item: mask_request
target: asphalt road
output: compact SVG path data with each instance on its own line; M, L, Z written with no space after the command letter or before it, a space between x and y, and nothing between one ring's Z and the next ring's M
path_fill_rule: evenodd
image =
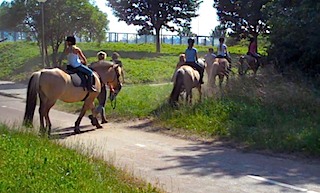
M257 193L286 192L320 192L320 169L319 160L297 160L251 153L245 153L218 145L210 144L179 139L156 132L148 120L141 120L126 122L113 122L105 124L103 129L95 130L90 124L88 119L84 118L81 129L83 133L74 136L72 127L76 119L77 115L52 110L50 114L53 125L52 137L69 147L81 149L109 161L135 175L141 177L151 183L162 188L167 192L182 193L232 193L250 192ZM24 111L25 85L19 85L8 82L0 82L0 121L13 125L20 125ZM36 117L35 122L39 123Z

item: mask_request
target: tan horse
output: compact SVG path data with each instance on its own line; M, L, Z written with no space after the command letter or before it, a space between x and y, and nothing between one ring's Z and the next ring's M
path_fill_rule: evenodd
M180 94L184 91L186 92L186 97L185 99L187 103L191 104L192 102L192 88L197 88L199 92L200 98L201 101L201 97L202 93L201 90L201 86L200 81L199 83L200 77L199 72L191 67L186 65L182 65L181 67L177 69L175 73L173 78L174 84L173 89L170 95L169 103L174 106L176 105L179 99Z
M209 72L208 79L208 85L211 86L215 85L216 78L218 75L219 79L219 87L221 88L224 77L226 77L226 81L228 81L229 77L229 70L228 72L229 63L227 59L223 58L215 58L214 62L211 65L211 71ZM208 66L209 68L209 63Z
M206 68L206 72L208 77L208 81L211 80L211 73L214 65L213 64L216 58L214 55L210 54L206 54L204 58L205 60L206 66L207 64Z
M121 82L118 80L122 70L118 66L106 61L101 61L90 67L94 70L95 86L98 92L89 92L82 87L75 87L72 82L71 76L62 70L57 68L49 69L44 69L33 73L29 81L28 85L26 106L24 118L24 124L33 124L33 118L37 100L37 94L40 99L39 115L40 113L40 130L43 135L47 127L49 136L51 132L51 122L49 116L49 112L51 108L56 102L58 99L65 102L70 103L84 101L81 111L77 120L76 120L74 129L75 133L80 133L80 129L79 126L82 119L88 109L91 109L95 119L97 113L94 109L94 99L98 96L101 89L101 84L100 80L105 84L113 88L113 91L118 93L121 89ZM96 127L101 129L101 125L97 122ZM44 119L46 124L46 128L44 124Z
M239 62L238 71L239 75L244 75L246 74L248 70L253 70L255 76L260 65L259 64L257 60L257 59L252 56L248 55L242 55L241 57L240 55Z

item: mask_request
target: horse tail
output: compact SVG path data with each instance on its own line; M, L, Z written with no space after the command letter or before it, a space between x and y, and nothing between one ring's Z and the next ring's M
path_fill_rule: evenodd
M170 95L170 99L169 103L172 104L173 104L178 101L179 96L183 85L184 83L183 81L184 71L180 70L177 70L174 82L174 87Z
M37 102L37 96L39 88L39 80L41 73L40 71L38 72L33 73L29 80L27 91L27 95L25 112L24 117L23 124L26 126L32 126L33 124L33 119L36 106Z

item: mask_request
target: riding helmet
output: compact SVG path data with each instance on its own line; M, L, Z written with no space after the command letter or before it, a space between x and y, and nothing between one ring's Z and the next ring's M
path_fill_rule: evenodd
M68 36L66 39L66 41L70 42L73 46L74 45L76 44L76 40L74 36Z
M194 43L195 42L193 38L189 38L188 41L188 45L190 43Z

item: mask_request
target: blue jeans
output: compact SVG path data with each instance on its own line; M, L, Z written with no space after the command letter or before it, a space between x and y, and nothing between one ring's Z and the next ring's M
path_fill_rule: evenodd
M88 67L84 65L82 65L76 68L78 71L83 73L87 75L88 77L92 77L93 75L93 71Z

